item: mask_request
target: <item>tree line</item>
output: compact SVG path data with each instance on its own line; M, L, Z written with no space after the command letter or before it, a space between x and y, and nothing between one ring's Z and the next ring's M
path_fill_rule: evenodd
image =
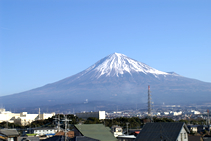
M69 121L69 125L80 124L78 123L87 124L103 124L108 127L112 127L114 125L118 125L124 128L126 128L126 123L130 123L128 127L132 129L138 129L142 128L145 123L149 122L149 120L148 118L130 117L131 118L125 117L120 117L112 119L99 120L99 119L92 117L89 118L85 120L85 119L78 118L78 117L71 114L66 115L66 118L72 121ZM32 123L25 126L21 125L22 124L4 122L0 123L0 128L13 128L22 129L33 128L50 127L54 127L57 125L58 121L58 117L60 117L59 120L61 124L61 127L64 127L64 115L60 114L59 116L57 115L47 119L43 120L37 120L32 122ZM173 119L167 118L162 118L154 117L153 120L153 122L183 122L187 124L200 125L202 125L206 123L206 121L202 119L196 119L184 120L174 121ZM69 126L70 128L72 127L70 126Z

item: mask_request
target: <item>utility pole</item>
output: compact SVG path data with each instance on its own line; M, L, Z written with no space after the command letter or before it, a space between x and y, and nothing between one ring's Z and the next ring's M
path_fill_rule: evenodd
M150 120L150 122L153 122L151 110L152 109L151 102L151 96L150 85L148 85L148 116Z
M128 125L129 123L128 122L126 123L127 127L127 136L128 134Z
M67 140L67 122L71 121L73 120L69 120L68 121L67 116L64 115L64 120L62 121L65 121L65 141Z
M60 132L60 116L59 113L57 118L53 118L56 120L57 120L58 132Z

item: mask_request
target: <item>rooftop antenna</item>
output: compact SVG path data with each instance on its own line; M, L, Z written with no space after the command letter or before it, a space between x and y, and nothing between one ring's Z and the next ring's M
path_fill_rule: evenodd
M152 106L151 105L151 96L150 85L148 85L148 116L150 120L150 122L153 122L151 110Z

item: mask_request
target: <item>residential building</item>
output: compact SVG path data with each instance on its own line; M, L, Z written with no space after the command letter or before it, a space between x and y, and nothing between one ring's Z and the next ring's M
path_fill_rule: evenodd
M165 123L160 122L156 123L149 123L145 124L143 128L136 138L135 141L169 141L188 141L188 136L189 130L186 125L185 123L174 123L176 122L170 123Z
M122 127L118 126L119 125L115 125L111 127L111 131L112 131L115 137L122 135L123 135L123 131Z
M187 125L188 129L194 133L197 133L198 131L198 126L200 125Z

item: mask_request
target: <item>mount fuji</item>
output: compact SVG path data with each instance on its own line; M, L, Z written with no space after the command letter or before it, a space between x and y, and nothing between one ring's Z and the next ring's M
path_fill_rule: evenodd
M157 70L145 64L130 58L125 55L118 53L113 53L100 60L85 70L79 73L56 82L37 88L27 91L11 95L0 97L0 102L7 108L16 108L39 107L71 107L75 108L81 105L85 105L86 108L89 103L90 108L97 107L111 107L115 104L120 105L126 105L143 104L147 102L147 86L151 85L152 100L157 104L165 103L168 104L186 104L195 103L208 102L208 98L211 98L211 83L204 82L197 80L184 77L172 72L165 72Z

